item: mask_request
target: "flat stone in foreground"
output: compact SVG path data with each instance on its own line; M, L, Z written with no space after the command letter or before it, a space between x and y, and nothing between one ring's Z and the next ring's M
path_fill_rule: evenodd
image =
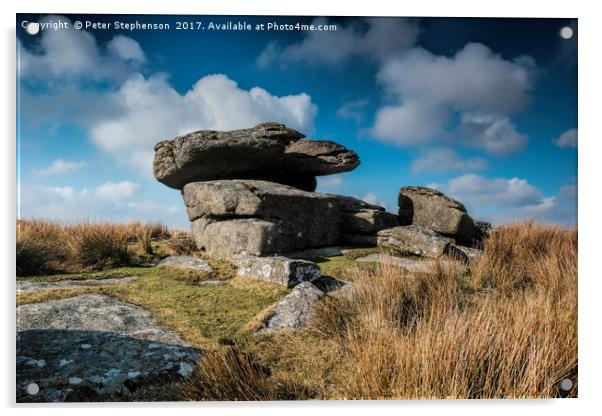
M298 331L307 325L310 321L313 315L318 302L326 295L323 291L319 289L311 282L303 282L295 287L292 292L285 297L272 311L264 321L264 327L257 332L260 333L269 333L281 331Z
M156 267L173 268L183 270L188 270L195 271L200 273L204 273L211 274L215 271L213 269L208 263L208 262L200 258L193 256L170 256L163 259L158 263Z
M409 225L383 230L378 233L378 246L383 249L404 255L409 254L424 257L437 258L447 253L450 244L450 240L425 227L414 225Z
M438 263L446 271L455 271L462 272L465 268L464 263L450 259L436 259L413 257L402 257L385 254L374 253L367 256L356 259L357 262L372 262L384 265L402 268L409 273L434 273L437 271Z
M24 305L17 308L17 397L19 401L31 400L24 389L32 382L41 387L36 399L46 401L62 401L77 400L96 395L126 395L140 386L180 379L190 374L201 355L201 351L192 347L176 334L156 325L151 313L137 306L119 301L104 295L86 294L71 298Z
M99 286L123 284L129 283L138 279L138 276L126 276L128 277L117 278L95 279L69 279L52 282L37 281L29 280L18 280L16 283L16 290L21 293L32 292L40 290L57 289L66 289L93 286Z

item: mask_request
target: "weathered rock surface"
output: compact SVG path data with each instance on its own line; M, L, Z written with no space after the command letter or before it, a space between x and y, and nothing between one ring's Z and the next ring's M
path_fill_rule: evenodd
M174 333L157 326L151 313L137 306L119 301L104 295L86 294L75 297L19 306L17 311L17 395L19 400L27 400L25 389L31 383L35 383L41 388L36 397L44 401L60 401L77 400L90 395L125 395L142 385L164 382L171 379L180 379L191 373L201 355L201 351L193 348Z
M314 140L302 140L303 134L280 123L262 123L252 128L229 131L199 131L180 136L172 140L160 142L155 147L154 172L156 179L172 188L181 189L186 183L223 179L254 179L270 181L285 184L309 191L314 191L316 187L316 176L349 171L360 165L359 159L355 153L334 142Z
M312 259L324 257L331 257L338 256L342 254L341 247L337 246L328 246L326 247L312 248L308 249L290 252L284 253L282 255L289 258L296 259Z
M451 259L440 258L438 259L415 257L403 257L381 253L373 253L355 260L358 262L372 262L389 266L399 267L411 274L414 273L435 273L439 264L445 271L453 271L462 272L465 270L465 266L462 262Z
M216 131L204 130L191 133L166 141L162 141L155 146L155 156L153 168L155 177L162 183L173 188L180 189L187 183L197 181L234 178L250 178L265 174L274 172L274 165L279 163L286 148L290 143L303 138L303 134L280 123L262 123L252 128L229 131Z
M92 279L69 279L52 282L25 280L20 280L16 282L16 288L17 292L31 292L39 290L76 288L90 286L102 286L109 285L126 284L136 280L138 276L128 276L120 278Z
M458 260L468 264L472 267L476 267L483 259L485 255L483 250L463 246L455 245L451 245L448 251L449 255L457 259Z
M460 243L471 244L475 231L474 220L467 214L466 209L460 202L446 196L437 190L425 187L409 186L400 188L398 200L400 224L405 225L413 224L429 228L440 234L454 238Z
M185 185L182 192L189 219L193 221L202 217L224 218L256 217L266 219L274 219L293 220L300 217L302 220L332 222L338 223L338 213L332 197L327 194L303 191L292 187L268 181L254 180L217 180L219 181L196 182ZM324 220L312 217L323 216Z
M205 274L213 274L214 271L207 261L193 256L170 256L163 259L158 263L156 267L172 268L176 269L185 270L189 270Z
M295 287L272 311L267 317L264 322L264 327L257 332L260 333L268 333L280 331L298 331L307 325L310 321L314 313L316 305L326 294L310 282L303 282Z
M299 173L317 176L346 172L354 169L361 163L356 153L332 141L310 140L300 140L290 144L286 149L283 160L281 170L290 173Z
M321 272L318 265L310 261L298 259L293 259L281 256L267 257L246 256L241 258L235 259L234 262L237 267L237 275L282 285L291 288L305 281L315 281L321 277Z
M492 224L488 222L482 221L475 221L475 231L473 239L473 245L476 247L482 248L485 240L490 237L492 229Z
M424 257L437 258L447 253L450 245L450 240L425 227L413 225L402 226L380 231L378 234L378 246L386 250L395 252L404 255L414 255Z
M334 292L338 292L342 290L345 290L354 283L344 280L326 276L323 276L311 282L316 286L316 287L329 295Z
M341 221L342 233L346 234L369 235L375 235L378 231L399 225L399 220L397 215L386 212L384 208L376 205L370 204L356 198L346 196L330 195L335 199L337 207L342 216Z
M267 255L314 247L332 245L338 243L340 232L340 215L331 195L308 192L272 182L251 180L225 180L187 184L184 188L183 193L189 217L193 221L192 230L197 246L213 256L231 258L241 255Z

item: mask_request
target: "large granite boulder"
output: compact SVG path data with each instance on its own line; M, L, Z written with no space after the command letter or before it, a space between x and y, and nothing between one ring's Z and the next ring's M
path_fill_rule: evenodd
M314 191L316 187L316 176L349 171L360 165L356 154L340 145L327 141L302 140L303 134L280 123L262 123L252 128L228 131L204 130L190 133L171 140L159 142L155 147L154 176L162 183L173 188L182 189L186 183L222 179L257 179L281 183L309 191Z
M230 258L242 255L251 255L258 256L297 250L307 248L333 245L338 242L340 234L340 216L332 197L326 194L308 192L272 182L252 180L224 180L187 184L182 191L196 244L212 256Z
M213 181L190 183L184 186L182 193L189 220L193 221L201 217L224 218L245 218L254 217L272 219L293 220L297 218L310 221L321 221L336 222L337 210L332 197L327 194L303 191L293 187L271 182L259 180L218 180Z
M468 215L464 205L457 201L432 188L412 186L407 186L400 189L398 200L400 224L405 225L413 224L429 228L442 235L454 238L458 242L462 244L472 244L475 231L475 225L473 219Z
M415 225L401 226L389 229L383 230L378 233L378 246L382 249L403 255L412 255L433 258L437 258L449 252L451 240L440 235L428 228Z

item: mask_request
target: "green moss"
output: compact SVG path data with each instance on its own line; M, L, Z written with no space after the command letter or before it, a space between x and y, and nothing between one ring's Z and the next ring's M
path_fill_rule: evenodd
M124 301L138 305L152 312L158 323L174 329L185 339L193 344L212 347L222 340L241 340L246 337L245 324L261 311L278 301L288 292L286 288L261 282L238 278L222 286L201 286L178 280L179 271L164 269L157 269L130 284L110 286L102 288L102 292Z
M121 267L123 268L107 269L109 270L86 272L62 274L48 275L24 276L18 276L16 280L27 280L49 282L54 282L64 280L74 280L97 279L120 278L130 276L135 276L147 274L153 268L145 267Z
M350 270L356 269L373 271L376 270L377 263L373 262L356 262L344 256L338 256L334 257L311 259L319 265L323 276L327 276L345 280L351 280L351 275Z
M351 260L355 260L359 258L367 256L371 254L379 253L379 247L371 247L367 248L360 248L348 250L343 251L343 256L348 259Z

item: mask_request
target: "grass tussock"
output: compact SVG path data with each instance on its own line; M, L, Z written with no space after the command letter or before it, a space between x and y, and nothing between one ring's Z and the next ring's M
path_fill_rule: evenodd
M95 270L101 270L141 263L157 255L178 254L189 254L193 251L189 245L184 248L184 243L173 249L166 242L171 240L176 236L181 239L185 233L181 232L173 233L162 223L154 223L144 224L138 221L125 224L117 224L105 222L92 222L88 220L81 220L72 224L65 224L39 219L17 220L16 252L17 272L19 276L62 273L74 273Z
M218 401L222 400L249 401L277 400L277 392L274 384L269 381L269 371L263 367L249 354L233 348L223 351L211 351L204 355L192 374L182 386L184 399L196 401Z
M527 223L510 225L497 230L485 244L486 258L474 275L465 276L442 268L433 275L404 276L394 268L382 267L374 274L356 269L354 279L356 288L351 297L337 297L325 302L317 315L314 328L318 336L335 339L345 364L340 370L335 397L364 399L558 397L558 382L564 378L575 380L575 387L569 395L576 396L577 364L577 232Z

